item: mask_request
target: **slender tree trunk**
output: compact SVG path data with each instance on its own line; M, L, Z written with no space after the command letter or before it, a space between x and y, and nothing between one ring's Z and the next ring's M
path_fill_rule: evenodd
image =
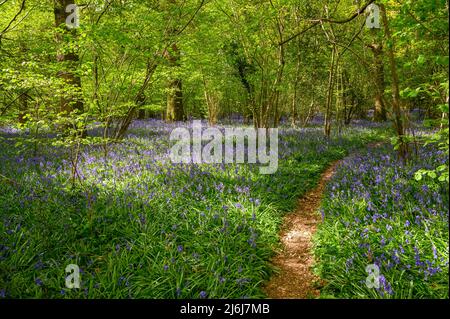
M401 109L400 102L399 78L398 76L394 50L395 50L395 44L389 27L387 15L386 10L384 4L379 4L384 26L385 36L387 41L392 44L388 47L388 55L390 63L392 82L393 99L392 102L393 111L395 119L394 120L395 127L399 141L399 154L402 159L406 160L408 153L408 149L407 142L405 139L405 134L402 111Z
M291 107L291 125L294 129L296 126L298 113L297 109L298 105L298 89L300 78L301 56L302 45L301 41L301 37L297 37L296 41L297 57L295 75L295 80L293 91L293 95ZM298 24L302 19L301 13L299 11L297 5L294 10L295 18L295 23Z
M210 92L207 81L202 70L202 76L204 88L204 92L205 102L207 106L208 112L208 121L209 125L213 126L216 125L217 121L218 109L218 99L214 93L215 92ZM244 121L246 125L249 117L245 116Z
M171 122L176 121L180 121L184 120L183 96L182 85L182 80L176 76L169 81L168 88L167 100L166 121ZM171 47L171 52L166 51L165 56L169 63L170 68L174 69L174 73L176 73L176 70L179 66L179 62L180 54L179 49L176 43L173 43Z
M28 111L28 102L29 98L28 91L27 89L22 89L18 101L19 99L19 107L18 122L22 124L26 123L26 117L25 117ZM23 55L26 56L28 50L25 42L21 41L19 45L20 46L20 50Z
M296 127L297 115L297 99L298 83L300 80L300 75L299 77L300 69L300 57L298 57L296 65L296 70L295 81L293 91L293 95L291 107L291 125L294 129Z
M279 87L282 81L284 70L285 65L284 52L284 47L280 45L278 56L278 67L276 79L271 89L270 95L268 101L267 106L263 113L264 117L263 125L264 129L269 127L269 123L270 117L273 111L273 123L274 127L278 127L279 123L279 103L280 91Z
M71 4L75 4L73 0L54 0L54 9L55 23L56 27L60 27L64 30L56 34L56 41L62 48L57 53L57 61L61 63L60 70L58 74L65 82L75 88L78 96L71 96L67 95L62 97L60 103L60 110L69 113L75 110L83 111L84 106L81 97L81 78L72 70L75 70L79 61L79 56L75 49L69 49L70 43L65 43L64 38L76 39L76 28L70 29L66 24L66 20L70 14L66 12L66 8Z
M336 98L336 122L338 127L338 131L340 135L342 129L343 115L343 111L345 103L344 98L344 89L345 91L343 80L343 73L342 66L338 65L336 67L336 93L337 91Z
M26 91L23 91L20 96L19 99L19 112L18 119L19 123L24 124L26 121L25 115L27 114L28 110L28 101L29 97Z
M314 95L311 102L311 103L308 109L307 113L305 117L301 119L301 126L304 127L308 124L311 117L312 116L315 102L315 100Z
M350 86L347 84L349 84L347 72L345 70L342 70L341 82L342 90L342 96L341 94L342 100L342 116L341 120L343 125L347 125L347 118L348 111Z
M337 50L335 44L333 47L331 60L329 74L328 88L327 92L326 107L325 119L324 128L324 132L325 136L329 137L331 134L331 118L332 112L331 110L333 93L334 81L335 65Z
M285 51L284 46L282 43L278 48L278 67L277 78L274 87L273 97L274 117L273 124L276 129L279 125L280 117L279 111L280 91L279 85L281 85L283 78L284 74L285 62ZM279 37L280 44L283 40L284 24L282 19L280 15L277 19L277 26Z
M99 59L98 55L95 49L93 51L94 58L93 59L93 78L94 82L93 91L93 100L96 107L100 108L99 101L99 96L98 94L100 86L99 77L98 59Z
M382 44L374 43L368 46L372 50L374 57L374 65L373 69L375 81L375 91L374 102L375 106L374 113L374 121L378 122L382 122L387 120L386 112L386 108L384 100L385 80L384 66L383 61L383 48Z
M138 113L138 119L145 119L146 117L146 111L144 109L140 109Z
M448 120L448 113L446 112L442 112L440 128L441 132L444 128L445 124L445 119L447 118ZM447 92L447 96L444 102L444 103L448 104L449 102L449 96Z
M291 110L291 127L294 128L296 127L297 115L297 85L295 85L294 88L294 92L292 97Z
M140 107L145 104L146 98L145 91L149 85L151 79L157 67L157 61L149 58L147 62L146 76L135 98L134 105L129 108L125 117L122 118L115 132L114 137L116 139L122 139L124 136L135 115L136 111Z

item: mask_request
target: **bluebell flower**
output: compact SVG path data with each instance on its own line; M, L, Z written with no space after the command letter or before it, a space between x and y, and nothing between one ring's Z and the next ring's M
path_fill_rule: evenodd
M438 259L437 251L435 246L433 244L432 248L433 254L434 259Z
M43 269L44 267L44 265L42 261L38 261L34 266L34 269L39 270Z
M38 277L35 281L35 284L38 286L42 286L43 285L43 281L39 278Z

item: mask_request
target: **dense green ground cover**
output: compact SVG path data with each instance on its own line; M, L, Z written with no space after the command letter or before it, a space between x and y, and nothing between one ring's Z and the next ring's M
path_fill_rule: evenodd
M169 132L176 126L154 121L134 123L124 143L112 145L105 159L102 148L88 147L83 150L79 168L83 183L74 190L70 184L70 164L64 150L54 147L39 147L36 157L27 149L20 153L15 146L19 133L9 130L3 130L0 141L0 173L11 180L0 182L0 296L5 297L97 298L218 298L263 297L260 286L268 277L271 271L268 261L277 243L277 230L283 214L293 209L297 198L315 185L321 173L329 163L361 148L377 136L372 129L350 129L328 140L323 137L319 129L280 130L280 166L275 175L260 175L256 165L174 165L168 160ZM82 271L82 286L80 290L65 290L65 267L69 264L78 264Z
M386 146L346 159L329 185L324 199L322 212L324 220L319 229L315 239L315 252L318 260L317 271L327 284L322 292L322 297L353 298L448 298L449 279L448 275L449 247L449 204L448 183L442 182L426 177L419 181L415 180L414 173L421 168L432 169L444 164L448 165L448 156L443 152L429 147L421 148L417 158L406 164L399 161L391 146ZM366 284L367 273L366 267L372 264L378 265L380 273L378 289L368 288Z

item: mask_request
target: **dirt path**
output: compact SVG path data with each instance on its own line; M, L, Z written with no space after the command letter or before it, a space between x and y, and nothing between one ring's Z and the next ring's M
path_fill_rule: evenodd
M295 212L287 215L284 219L282 226L280 235L283 246L283 250L276 256L272 259L272 264L280 270L279 274L274 275L264 289L268 297L272 299L300 299L319 296L319 290L313 285L319 279L310 271L314 261L311 249L311 243L312 237L321 218L317 211L320 207L321 201L325 186L335 173L337 165L342 161L335 161L322 175L320 181L317 187L310 191L301 198Z

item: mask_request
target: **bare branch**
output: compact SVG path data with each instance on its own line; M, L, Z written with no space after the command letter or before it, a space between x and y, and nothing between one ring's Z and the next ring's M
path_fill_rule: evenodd
M190 19L184 26L176 35L180 35L189 25L194 19L203 6L205 2L205 0L201 0L201 2L199 6Z
M0 34L0 39L4 33L5 34L14 22L22 12L24 10L26 2L26 0L22 0L21 6L19 10L13 18Z
M312 24L305 29L291 36L279 44L282 45L288 42L305 33L320 24L324 22L336 24L344 24L349 22L360 16L370 5L376 1L377 0L369 0L367 4L366 4L361 8L356 11L353 15L343 20L334 20L326 18L318 19L314 20L310 20L310 22L314 22Z

